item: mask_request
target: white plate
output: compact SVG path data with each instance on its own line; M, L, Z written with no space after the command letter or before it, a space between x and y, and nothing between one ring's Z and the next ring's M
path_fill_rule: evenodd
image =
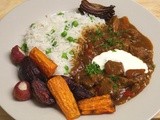
M22 102L18 102L12 99L12 91L13 87L18 81L17 72L17 68L13 65L11 63L9 58L9 54L12 47L17 44L20 44L23 36L26 32L27 27L33 22L44 17L46 14L53 13L61 11L70 10L76 10L80 4L80 0L29 0L15 9L10 13L6 17L0 21L0 55L1 59L0 66L0 104L11 116L17 120L66 120L63 114L55 109L54 110L54 106L50 108L37 105L32 101ZM80 117L78 120L107 120L105 119L112 120L146 120L152 118L158 111L160 107L160 83L159 76L160 66L159 68L160 63L160 59L159 53L160 49L159 44L160 35L159 33L160 25L159 21L155 18L147 11L139 5L134 2L130 0L91 0L91 2L95 2L100 3L104 5L109 5L111 4L116 5L116 13L119 17L124 16L128 16L131 22L144 34L152 41L154 48L154 63L156 64L156 68L153 74L150 84L137 96L125 104L118 106L114 114L104 115L100 115L92 116L94 115Z

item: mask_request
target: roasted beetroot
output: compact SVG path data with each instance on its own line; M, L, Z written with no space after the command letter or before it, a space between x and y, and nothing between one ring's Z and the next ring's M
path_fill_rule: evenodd
M33 80L31 83L31 87L32 93L36 100L41 103L45 105L48 105L55 104L55 100L48 89L45 83L40 80L36 79L38 80Z
M22 61L20 64L19 68L18 75L21 80L32 81L38 79L39 79L43 81L47 80L46 79L45 76L44 76L36 65L29 56L26 56Z
M11 61L16 65L17 65L24 59L25 55L21 50L19 46L17 45L15 46L11 49L11 55L10 53Z
M74 81L74 80L69 77L65 76L62 76L66 81L75 98L77 100L79 100L92 97L94 96L91 92L86 89L81 85L80 85L75 82Z

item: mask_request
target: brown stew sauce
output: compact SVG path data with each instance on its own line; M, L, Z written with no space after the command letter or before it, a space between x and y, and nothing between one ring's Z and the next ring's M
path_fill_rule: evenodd
M82 85L96 96L97 95L111 94L112 99L116 105L122 104L135 96L143 90L148 84L150 80L152 72L154 71L154 64L152 60L153 58L153 47L151 41L146 37L139 32L129 21L127 17L119 18L115 16L108 22L104 25L98 25L94 28L89 27L83 30L82 36L79 40L80 48L79 52L74 56L73 64L73 68L71 70L71 75L77 83ZM118 49L126 51L137 57L142 60L147 64L149 72L145 74L143 69L139 70L128 70L125 75L123 71L123 66L121 63L110 61L105 64L105 70L100 73L90 75L86 73L86 66L91 63L93 58L98 55L102 53L111 50L115 50L113 49Z

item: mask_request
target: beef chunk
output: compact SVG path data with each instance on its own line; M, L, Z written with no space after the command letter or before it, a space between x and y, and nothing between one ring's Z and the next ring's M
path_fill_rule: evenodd
M152 50L148 50L143 47L130 46L130 53L139 58L143 60L143 61L149 63L147 62L152 62L153 55Z
M143 75L145 71L144 69L129 69L131 70L127 70L126 73L126 77L129 78L133 78L139 75Z
M122 63L121 62L117 62L109 60L110 61L106 62L105 67L105 72L109 75L123 75L124 73L124 68Z

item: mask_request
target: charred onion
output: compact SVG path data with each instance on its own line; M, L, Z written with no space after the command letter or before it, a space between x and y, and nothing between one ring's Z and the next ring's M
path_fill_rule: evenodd
M114 7L116 6L112 5L108 6L103 6L99 4L93 3L91 3L86 0L82 0L80 5L79 10L83 15L84 13L84 12L95 16L106 20L107 21L111 19L114 15L115 14Z

